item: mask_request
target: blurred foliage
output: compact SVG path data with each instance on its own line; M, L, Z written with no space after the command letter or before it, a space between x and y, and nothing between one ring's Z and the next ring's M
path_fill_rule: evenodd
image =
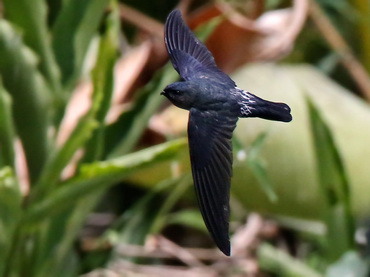
M148 74L151 78L135 90L128 104L113 122L106 120L111 108L114 88L117 82L114 74L122 49L135 48L142 33L133 26L121 23L119 3L113 0L50 1L42 0L3 0L0 29L0 276L77 276L90 271L93 277L98 268L113 268L122 261L139 264L161 265L165 262L157 257L149 258L130 257L121 249L126 245L142 245L152 238L164 233L181 244L206 247L211 246L194 198L185 138L166 141L166 136L156 134L158 145L146 142L149 122L158 111L164 108L160 90L178 78L170 63ZM299 66L253 65L241 68L234 76L238 85L266 98L287 102L292 108L294 122L285 125L258 120L240 120L234 138L235 161L231 204L234 212L232 226L241 226L248 211L256 211L275 219L279 225L293 233L293 251L286 251L284 232L273 237L269 242L256 243L254 256L265 276L367 276L369 271L369 251L362 251L355 238L360 227L368 228L364 222L369 219L370 201L368 202L370 174L368 167L370 128L370 109L367 103L352 94L360 94L355 83L340 62L340 55L332 51L310 20L300 34L293 52L283 61L294 63ZM367 0L319 0L319 4L367 69L370 70L370 8ZM84 81L92 86L88 111L79 118L69 133L62 127L73 97ZM123 2L150 17L161 21L178 2L168 0L156 1L139 0ZM223 19L218 17L201 26L196 34L204 40ZM92 222L93 227L89 229L89 218L97 214L114 215L101 229L98 219ZM290 6L289 1L270 0L264 6L271 10ZM221 274L235 276L239 265L234 260ZM199 265L193 259L185 254L184 264ZM219 264L206 270L218 270ZM301 66L309 62L313 67ZM122 47L129 40L129 47ZM329 81L324 74L336 81Z
M87 216L97 204L106 189L139 169L175 157L184 144L184 140L174 141L112 159L106 158L109 154L104 136L106 127L105 118L110 106L114 82L113 69L118 57L118 41L120 25L117 2L100 1L65 1L53 11L54 19L52 25L48 24L47 12L48 8L45 1L4 1L5 19L0 20L0 37L1 107L1 199L0 203L1 211L0 225L1 233L1 276L74 276L80 271L79 258L74 245ZM83 73L82 69L88 49L98 35L99 41L96 63L90 74L94 87L89 111L79 119L76 126L65 142L61 145L56 142L61 127L60 123L71 95ZM23 179L23 186L29 186L29 192L22 197L18 178L14 176L15 160L23 158L14 151L16 137L22 143L27 163L27 170L31 180L29 184ZM119 134L132 137L126 152L132 152L138 137L127 132L142 133L150 116L158 105L149 102L146 106L148 115L143 119L141 127ZM76 174L63 181L61 175L65 167L72 162L77 150L82 148L85 150L83 159L78 162ZM126 117L123 124L128 125L133 117L137 117L138 112ZM158 80L153 80L150 87L161 87L163 83L158 86ZM159 90L149 90L150 94L158 95ZM109 13L104 12L109 8Z

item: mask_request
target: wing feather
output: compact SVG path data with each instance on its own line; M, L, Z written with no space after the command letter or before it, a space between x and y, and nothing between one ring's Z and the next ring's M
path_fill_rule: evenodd
M190 80L200 78L206 78L213 81L229 85L235 87L235 83L231 80L229 76L222 72L217 66L211 53L202 42L198 40L183 20L181 16L181 12L178 10L174 10L169 15L165 24L165 42L172 64L176 70L184 80Z
M231 137L238 118L230 115L219 115L219 113L210 111L205 112L199 111L193 108L190 111L188 130L190 154L194 183L201 212L207 228L208 229L216 244L225 255L230 255L229 228L229 197L230 183L232 172L232 150Z

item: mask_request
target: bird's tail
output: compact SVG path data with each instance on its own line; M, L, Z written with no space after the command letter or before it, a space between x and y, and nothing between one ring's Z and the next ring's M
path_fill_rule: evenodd
M281 103L271 102L258 97L250 93L248 93L249 98L248 101L242 101L241 117L258 117L269 120L288 122L292 121L292 117L290 113L291 109L287 104Z

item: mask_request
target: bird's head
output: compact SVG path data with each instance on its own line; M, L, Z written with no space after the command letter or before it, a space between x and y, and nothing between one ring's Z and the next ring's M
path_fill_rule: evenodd
M196 92L189 83L190 82L176 82L167 86L161 93L161 95L163 95L167 97L173 104L180 108L186 109L189 110L193 105L195 101L196 96Z

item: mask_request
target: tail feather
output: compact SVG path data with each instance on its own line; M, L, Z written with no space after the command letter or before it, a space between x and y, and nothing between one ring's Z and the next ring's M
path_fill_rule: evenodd
M241 104L241 117L258 117L269 120L288 122L292 121L292 117L290 113L291 109L287 104L281 103L271 102L258 97L250 93L248 93L249 98L248 101L243 101Z

